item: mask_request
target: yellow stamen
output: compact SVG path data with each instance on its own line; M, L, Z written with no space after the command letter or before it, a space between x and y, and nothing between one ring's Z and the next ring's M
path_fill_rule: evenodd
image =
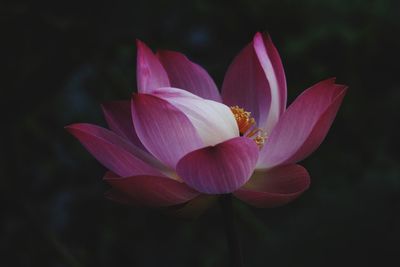
M264 146L265 143L267 138L266 134L261 134L263 135L257 135L254 139L254 140L260 149Z
M255 128L256 123L254 118L252 117L251 116L251 112L246 111L238 106L232 106L230 108L234 116L238 126L240 135L245 136L254 140L261 150L267 138L266 132L259 128Z
M232 113L233 113L238 125L240 134L243 135L255 124L255 122L254 118L251 117L251 113L246 111L242 108L240 108L237 106L232 106L231 108L230 106Z

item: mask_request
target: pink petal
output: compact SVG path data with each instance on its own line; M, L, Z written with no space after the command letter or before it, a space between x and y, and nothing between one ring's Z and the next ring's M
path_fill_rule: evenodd
M270 104L270 95L268 82L258 60L252 44L249 44L237 55L229 67L224 79L221 95L222 94L223 103L229 106L239 106L250 112L255 119L261 129L266 127L266 120Z
M146 93L150 92L155 89L162 87L166 87L170 86L168 76L166 72L156 56L154 54L144 43L137 39L137 81L138 91L142 93Z
M243 187L233 193L236 197L249 204L258 207L269 208L283 205L293 200L307 190L310 184L310 178L306 169L299 165L292 165L280 166L266 171L255 173L251 179Z
M258 168L268 168L282 164L295 163L305 158L313 152L321 143L325 137L334 119L342 101L346 91L346 86L334 84L334 79L329 79L318 83L305 91L295 100L281 118L276 126L273 130L266 144L260 154Z
M150 164L153 160L140 150L135 147L125 139L108 130L95 125L81 123L77 124L73 124L66 127L67 130L78 139L87 150L103 165L108 169L121 176L142 175L152 175L163 176L162 173Z
M145 150L144 146L141 143L139 139L136 134L132 121L131 112L131 101L113 101L111 102L103 103L102 106L103 112L108 125L111 130L122 137L126 138L132 142L135 145L143 150Z
M213 80L207 72L200 66L192 62L184 55L180 53L172 51L159 51L157 54L168 75L172 87L184 89L194 94L203 98L221 102L221 98L218 89Z
M276 49L268 37L263 38L261 34L257 33L254 38L252 43L246 46L236 57L229 67L224 79L222 90L222 94L223 102L229 106L233 106L237 105L252 113L259 127L270 132L285 108L286 102L286 88L285 75L279 55Z
M164 163L174 169L178 160L186 154L203 146L203 144L194 127L185 114L166 101L155 96L146 94L135 94L132 100L132 117L136 130L138 136L143 144L151 154Z
M107 182L112 186L114 191L109 192L107 196L113 198L118 202L156 207L170 206L184 203L198 196L200 194L186 185L185 184L169 178L156 176L146 176L142 175L138 176L122 177L115 176L111 173L107 173L104 179ZM115 190L119 191L122 193L117 195Z
M229 107L221 103L214 101L201 98L187 91L175 88L161 88L154 91L152 94L165 100L176 107L186 115L196 129L205 146L214 145L239 136L239 131L237 123L232 112Z
M270 107L267 120L267 125L265 129L268 131L274 127L282 113L283 113L286 107L286 97L287 92L286 83L286 79L282 63L278 52L271 39L268 35L257 33L254 37L253 41L253 45L255 52L267 78L269 85L270 94L271 100Z
M258 156L258 148L254 141L245 137L237 137L217 145L203 148L192 152L186 155L178 162L176 170L181 179L190 186L200 192L210 194L220 194L233 192L247 182L253 172Z

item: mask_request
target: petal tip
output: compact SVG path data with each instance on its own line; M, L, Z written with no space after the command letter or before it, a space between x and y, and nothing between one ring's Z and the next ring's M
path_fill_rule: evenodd
M259 32L256 32L253 38L253 40L260 39L260 37L262 41L262 36L263 36L262 32L258 31Z
M147 46L144 42L137 38L136 38L135 42L136 41L137 48L145 46Z
M71 124L64 126L64 129L71 133L72 135L73 133L73 132L77 131L81 131L83 127L87 126L89 124L85 123L75 123Z

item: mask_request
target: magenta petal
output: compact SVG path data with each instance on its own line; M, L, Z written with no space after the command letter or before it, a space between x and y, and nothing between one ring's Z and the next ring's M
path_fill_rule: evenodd
M293 165L288 165L276 167L267 171L263 171L254 175L243 187L233 193L236 197L249 204L258 207L263 207L263 208L280 206L286 204L299 196L306 190L307 190L310 184L310 179L307 170L301 166L292 164Z
M267 78L269 86L271 102L268 114L266 130L269 131L274 127L282 113L283 113L286 107L286 97L287 92L286 83L286 79L282 63L278 52L269 36L264 34L258 33L254 36L253 45L255 52Z
M329 79L318 83L305 91L295 100L281 118L276 126L273 130L266 144L260 154L260 156L258 168L268 168L282 164L286 164L298 162L312 153L321 143L325 137L334 119L342 101L346 91L346 86L334 84L334 79Z
M282 62L279 54L277 49L274 45L269 35L267 34L262 34L265 48L265 50L267 53L272 66L274 75L277 83L277 90L279 90L279 104L280 104L279 108L281 113L285 112L286 107L287 97L287 91L286 78Z
M188 91L194 94L203 98L221 102L221 98L218 89L213 80L207 72L200 66L192 62L184 55L180 53L172 51L159 51L157 54L168 75L170 82L172 87L180 88Z
M167 165L174 169L179 159L189 152L197 149L203 146L202 142L194 127L186 115L171 104L164 100L152 95L142 94L135 94L132 100L132 117L136 130L138 136L143 144L151 154Z
M77 124L73 124L66 127L67 130L78 139L87 150L103 165L108 169L121 176L142 175L151 175L164 176L158 170L148 163L153 161L148 155L135 147L125 139L108 130L95 125L81 123Z
M116 190L120 191L123 194L115 194L115 192L111 191L111 198L114 198L118 202L123 202L133 204L149 206L155 207L170 206L184 203L198 196L200 194L185 184L169 178L156 176L139 176L121 177L115 176L111 173L107 173L104 179L107 182Z
M169 87L170 85L167 73L166 72L156 56L143 42L137 40L137 81L138 91L142 93L148 93L155 89L162 87Z
M131 114L131 101L113 101L111 102L103 103L102 107L105 118L110 129L117 134L131 141L133 144L142 149L145 150L144 146L141 143L139 139L136 134L133 124Z
M274 126L285 109L286 101L286 82L283 67L279 55L270 38L259 33L254 36L253 42L248 45L239 53L230 66L225 76L222 91L223 102L229 106L233 106L237 105L252 113L259 127L269 132Z
M233 192L247 182L254 170L258 157L258 148L254 141L245 137L237 137L214 146L205 147L187 154L178 162L176 170L180 178L190 186L200 192L210 194L220 194Z
M255 119L259 127L265 129L271 97L268 82L252 45L253 44L249 44L237 55L229 67L225 75L222 88L222 95L223 103L229 106L239 106L250 112Z

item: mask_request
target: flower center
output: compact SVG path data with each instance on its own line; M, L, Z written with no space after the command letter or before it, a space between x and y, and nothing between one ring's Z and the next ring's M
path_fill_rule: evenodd
M255 119L251 116L251 112L246 111L238 106L232 106L230 108L234 116L238 126L240 135L243 136L253 139L261 150L262 146L263 147L267 138L267 135L265 131L259 128L256 128L256 124Z

